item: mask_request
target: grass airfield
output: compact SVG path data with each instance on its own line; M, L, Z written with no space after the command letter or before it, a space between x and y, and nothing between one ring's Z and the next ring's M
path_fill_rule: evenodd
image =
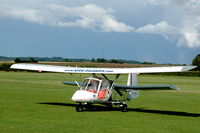
M73 81L73 78L69 74L49 73L39 73L17 72L0 72L0 132L3 133L67 133L106 133L104 132L113 133L190 133L200 133L200 77L169 76L149 75L139 75L139 84L172 84L182 89L178 91L140 91L140 97L127 103L128 105L129 111L123 113L117 108L110 109L96 105L93 110L87 110L83 112L76 112L71 97L77 87L63 85L61 81ZM122 75L117 82L119 84L126 84L127 75ZM90 75L75 75L80 82L85 77Z

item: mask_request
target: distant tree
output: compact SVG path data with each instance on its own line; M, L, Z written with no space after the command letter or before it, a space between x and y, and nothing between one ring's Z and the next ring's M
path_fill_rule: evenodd
M119 63L119 61L115 59L111 59L110 63Z
M106 62L106 59L102 58L97 58L97 62L100 63L101 62L102 63Z
M157 64L154 62L146 62L146 61L141 64Z
M30 62L34 63L38 63L37 62L33 57L30 57L29 61L30 59Z
M102 62L106 62L106 59L102 58L101 62L102 60Z
M200 71L200 54L199 54L193 59L192 64L193 65L197 66L197 68L195 68L195 70Z
M24 59L17 58L15 59L15 63L30 63L28 62L35 63L39 62L32 57Z
M72 60L65 58L67 59L64 59L65 62L72 62Z
M92 58L91 62L95 62L95 60L96 59Z
M20 58L16 58L15 61L15 63L20 63L21 62Z

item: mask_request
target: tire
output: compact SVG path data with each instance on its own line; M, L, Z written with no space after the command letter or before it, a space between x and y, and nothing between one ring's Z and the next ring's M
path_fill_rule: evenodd
M77 104L76 107L76 111L78 112L82 112L83 111L83 107L82 104Z
M127 105L125 104L123 104L121 108L121 112L127 112Z

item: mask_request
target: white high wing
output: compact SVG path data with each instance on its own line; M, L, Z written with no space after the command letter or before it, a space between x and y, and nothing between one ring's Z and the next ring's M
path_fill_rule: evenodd
M90 104L97 103L104 104L112 106L113 105L118 105L120 106L122 111L127 111L127 106L125 102L125 101L133 99L139 96L139 90L160 90L171 89L175 90L179 89L172 85L137 85L137 73L149 73L172 72L180 72L187 71L191 69L195 68L195 66L183 66L161 67L155 67L133 68L97 68L75 67L57 66L53 65L31 64L26 64L23 63L19 64L14 64L10 67L14 69L34 70L38 71L57 72L68 73L72 74L75 73L92 74L92 76L84 80L83 83L65 81L64 84L71 85L78 85L78 90L74 93L71 100L77 103L76 107L76 111L80 112L83 111L83 107L89 107L87 106L83 106L83 104L92 105ZM121 74L128 74L128 76L127 85L115 85L115 80L117 80L120 75ZM105 74L115 74L116 78L113 80L108 79ZM94 74L101 74L102 76L103 77L99 77Z

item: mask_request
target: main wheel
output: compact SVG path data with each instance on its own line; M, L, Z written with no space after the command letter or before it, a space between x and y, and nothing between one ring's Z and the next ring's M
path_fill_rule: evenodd
M122 104L121 111L122 112L127 112L127 105L126 104Z
M78 112L82 112L83 111L83 107L81 103L78 103L76 106L76 111Z

